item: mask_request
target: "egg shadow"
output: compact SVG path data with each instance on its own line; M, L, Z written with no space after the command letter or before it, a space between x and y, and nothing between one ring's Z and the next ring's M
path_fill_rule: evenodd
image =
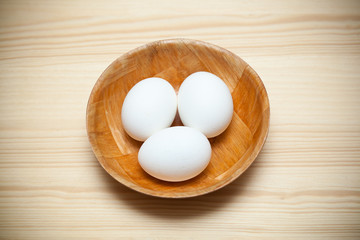
M128 208L156 218L166 219L170 221L175 220L184 220L203 216L219 210L223 208L227 205L235 201L239 202L244 195L248 186L252 184L261 170L257 165L256 162L260 162L262 158L261 152L255 161L244 173L231 183L224 187L214 192L196 197L177 199L162 198L150 196L137 192L121 184L114 179L100 167L97 169L102 172L99 174L104 182L108 192L109 192Z

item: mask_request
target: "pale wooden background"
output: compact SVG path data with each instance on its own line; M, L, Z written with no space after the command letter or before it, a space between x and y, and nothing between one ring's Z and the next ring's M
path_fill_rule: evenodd
M172 1L23 1L1 0L0 8L0 239L118 239L122 237L130 239L198 239L360 239L360 1L236 1L220 0L196 1L192 0ZM124 187L111 178L99 165L90 148L85 130L85 109L90 92L99 75L111 62L122 54L149 41L177 37L183 37L208 41L233 51L250 64L259 74L267 87L271 104L271 126L267 142L262 152L250 169L232 184L214 193L196 198L181 200L170 200L147 197Z

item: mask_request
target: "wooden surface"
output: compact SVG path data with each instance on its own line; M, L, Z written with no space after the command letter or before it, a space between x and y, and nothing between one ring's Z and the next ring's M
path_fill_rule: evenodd
M155 239L359 239L360 235L360 24L360 1L166 1L149 3L145 1L15 1L0 2L0 231L0 238L8 239ZM237 180L221 190L201 197L182 200L160 199L142 195L123 186L109 176L100 166L91 150L86 134L85 121L86 104L93 85L105 67L122 54L140 45L156 40L175 37L186 37L210 42L228 49L241 57L253 67L263 80L269 94L271 109L270 132L264 149L251 167Z
M269 130L269 119L270 115L269 102L265 87L260 78L249 65L240 58L227 50L205 42L185 39L173 39L152 42L135 49L114 61L100 76L93 89L88 102L86 115L87 130L92 148L103 168L117 180L130 188L149 195L172 198L181 198L197 196L212 192L230 183L244 172L253 162L263 146ZM185 79L191 74L200 71L204 71L212 73L220 77L227 85L232 95L234 110L231 122L226 131L216 137L210 139L212 150L212 154L210 162L206 169L197 176L186 181L174 183L159 180L149 175L142 169L137 159L141 142L134 140L126 133L122 123L122 104L130 89L141 80L153 77L159 77L167 80L177 92ZM174 121L172 125L180 125L181 110L179 110L180 117ZM154 98L159 93L154 92Z

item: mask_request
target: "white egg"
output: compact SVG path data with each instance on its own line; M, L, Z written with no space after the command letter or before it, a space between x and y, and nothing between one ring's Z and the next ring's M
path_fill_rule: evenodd
M182 126L167 128L156 133L146 140L141 147L138 154L138 159L141 166L147 173L159 179L172 182L183 181L194 177L203 171L209 163L211 156L211 146L206 136L196 129Z
M145 79L139 82L130 90L125 98L122 106L121 117L123 126L126 132L133 138L140 141L144 141L153 134L158 131L168 127L171 125L175 117L177 109L177 98L174 90L170 83L163 79L154 77Z
M209 138L214 137L222 133L227 128L231 121L233 114L233 100L230 91L224 81L215 75L208 72L197 72L192 74L185 79L180 87L178 94L178 109L180 117L184 125L195 128L202 132Z

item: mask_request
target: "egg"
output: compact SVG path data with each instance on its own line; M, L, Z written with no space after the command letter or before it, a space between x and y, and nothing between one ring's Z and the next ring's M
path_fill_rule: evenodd
M122 125L126 132L134 139L140 141L144 141L158 131L168 127L171 125L175 117L177 110L177 98L174 89L169 82L160 78L153 77L142 80L132 87L126 96L123 103L121 113Z
M229 89L222 79L211 73L207 72L196 72L186 78L181 85L178 94L178 107L179 115L183 124L186 126L192 127L197 129L203 133L209 138L214 137L222 133L230 124L233 114L233 100Z
M167 181L174 182L187 180L194 177L203 171L209 163L211 156L211 146L206 136L196 129L183 126L178 126L176 127L166 128L154 134L145 141L138 152L138 160L142 168L149 174L156 178Z

